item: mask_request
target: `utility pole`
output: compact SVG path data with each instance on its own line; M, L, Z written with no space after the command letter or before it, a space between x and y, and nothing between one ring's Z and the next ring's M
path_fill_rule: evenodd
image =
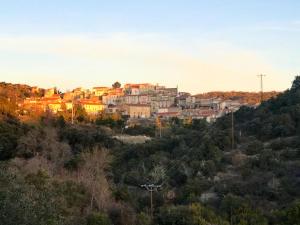
M74 97L72 94L72 110L71 114L72 112L71 119L71 123L74 124Z
M259 74L261 75L257 75L260 79L260 87L261 91L260 89L261 99L261 104L263 101L263 77L267 76L263 74Z
M234 147L234 140L235 142L234 137L234 113L232 108L231 110L231 132L232 130L231 135L232 149L233 151Z
M162 128L160 124L159 135L161 139L162 136Z
M154 191L158 191L159 187L160 189L162 185L148 184L143 184L145 185L141 185L141 187L146 189L150 194L150 211L151 219L153 219L153 193Z
M157 117L156 120L156 125L159 129L159 136L161 139L162 135L162 125L161 121L159 117Z
M234 112L233 108L229 109L230 108L226 106L225 108L226 110L225 112L227 116L230 112L231 114L231 148L233 151L234 147L234 141L235 143L234 134Z
M230 225L233 225L232 214L232 203L230 206Z

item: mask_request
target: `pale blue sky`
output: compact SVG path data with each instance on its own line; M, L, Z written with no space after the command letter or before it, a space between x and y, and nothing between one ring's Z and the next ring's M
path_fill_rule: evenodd
M173 86L178 84L180 89L194 93L212 90L250 90L257 91L259 87L256 73L266 73L266 90L283 90L289 87L294 76L299 72L300 58L300 0L253 0L249 1L239 0L138 0L101 1L91 0L16 0L0 1L0 77L2 81L26 83L45 87L56 86L65 89L81 86L88 87L100 85L109 85L116 80L127 82L152 82Z

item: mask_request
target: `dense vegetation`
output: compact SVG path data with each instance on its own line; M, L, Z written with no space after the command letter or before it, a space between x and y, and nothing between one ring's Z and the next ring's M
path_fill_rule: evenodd
M234 147L231 142L231 114L210 125L204 120L185 121L173 119L164 123L161 138L155 136L155 126L131 128L125 132L132 135L145 134L152 136L152 140L139 144L122 143L112 137L123 125L124 121L115 122L105 118L99 118L92 122L79 121L74 125L65 122L63 118L45 115L36 123L22 123L13 115L14 107L3 97L0 110L0 225L55 225L112 225L145 225L149 224L172 225L230 225L295 225L300 224L300 88L300 77L297 76L291 89L265 102L256 109L244 107L234 114ZM142 183L162 185L153 194L153 218L151 218L150 193L141 187Z

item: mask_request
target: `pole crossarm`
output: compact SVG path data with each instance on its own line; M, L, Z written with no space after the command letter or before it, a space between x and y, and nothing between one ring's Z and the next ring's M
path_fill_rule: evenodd
M141 185L141 187L146 189L150 194L150 211L151 219L153 219L153 193L154 191L158 191L162 186L163 185L148 184L145 184Z
M148 191L152 191L150 192L157 191L162 187L162 185L148 184L145 184L141 185L141 187L146 189Z

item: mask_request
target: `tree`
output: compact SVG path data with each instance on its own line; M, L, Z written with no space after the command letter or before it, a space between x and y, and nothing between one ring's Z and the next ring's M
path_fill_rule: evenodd
M233 194L229 194L225 196L225 197L222 201L221 205L221 209L223 213L225 213L227 218L232 224L237 225L266 225L268 224L266 219L261 213L258 209L254 209L250 207L248 203L240 197L232 195Z
M62 211L60 205L53 192L50 186L45 185L42 189L38 189L33 185L28 185L23 178L18 175L20 174L11 173L2 168L0 170L0 225L60 225L64 224L64 219L61 215Z
M186 206L180 205L182 206L173 206L160 208L159 214L157 215L156 220L157 224L164 225L209 225L213 224L224 225L228 225L228 222L219 217L211 210L206 208L199 204L191 204L193 205Z
M66 126L66 123L64 118L61 114L57 119L57 121L56 122L58 126L62 128Z
M0 116L1 114L4 115L15 115L15 114L17 107L16 102L9 98L6 98L2 96L0 96Z
M88 114L87 114L85 109L80 105L78 104L79 105L75 105L75 116L78 122L83 122L88 121Z
M89 215L87 219L87 225L111 225L112 223L107 215L103 213L96 213Z
M295 202L292 205L286 209L283 210L276 213L277 215L276 221L277 223L280 221L282 225L293 225L300 224L300 202L299 200Z
M141 213L137 215L137 225L151 225L151 218L146 214L142 212L143 213Z
M21 123L16 119L12 117L8 117L4 119L2 121L0 117L0 161L2 160L6 160L14 157L17 153L17 149L16 149L19 137L24 133L23 127Z
M112 86L114 89L119 88L121 87L121 83L117 81L116 82L112 84Z
M300 88L300 76L296 76L294 82L293 80L292 88L290 89L294 90Z

